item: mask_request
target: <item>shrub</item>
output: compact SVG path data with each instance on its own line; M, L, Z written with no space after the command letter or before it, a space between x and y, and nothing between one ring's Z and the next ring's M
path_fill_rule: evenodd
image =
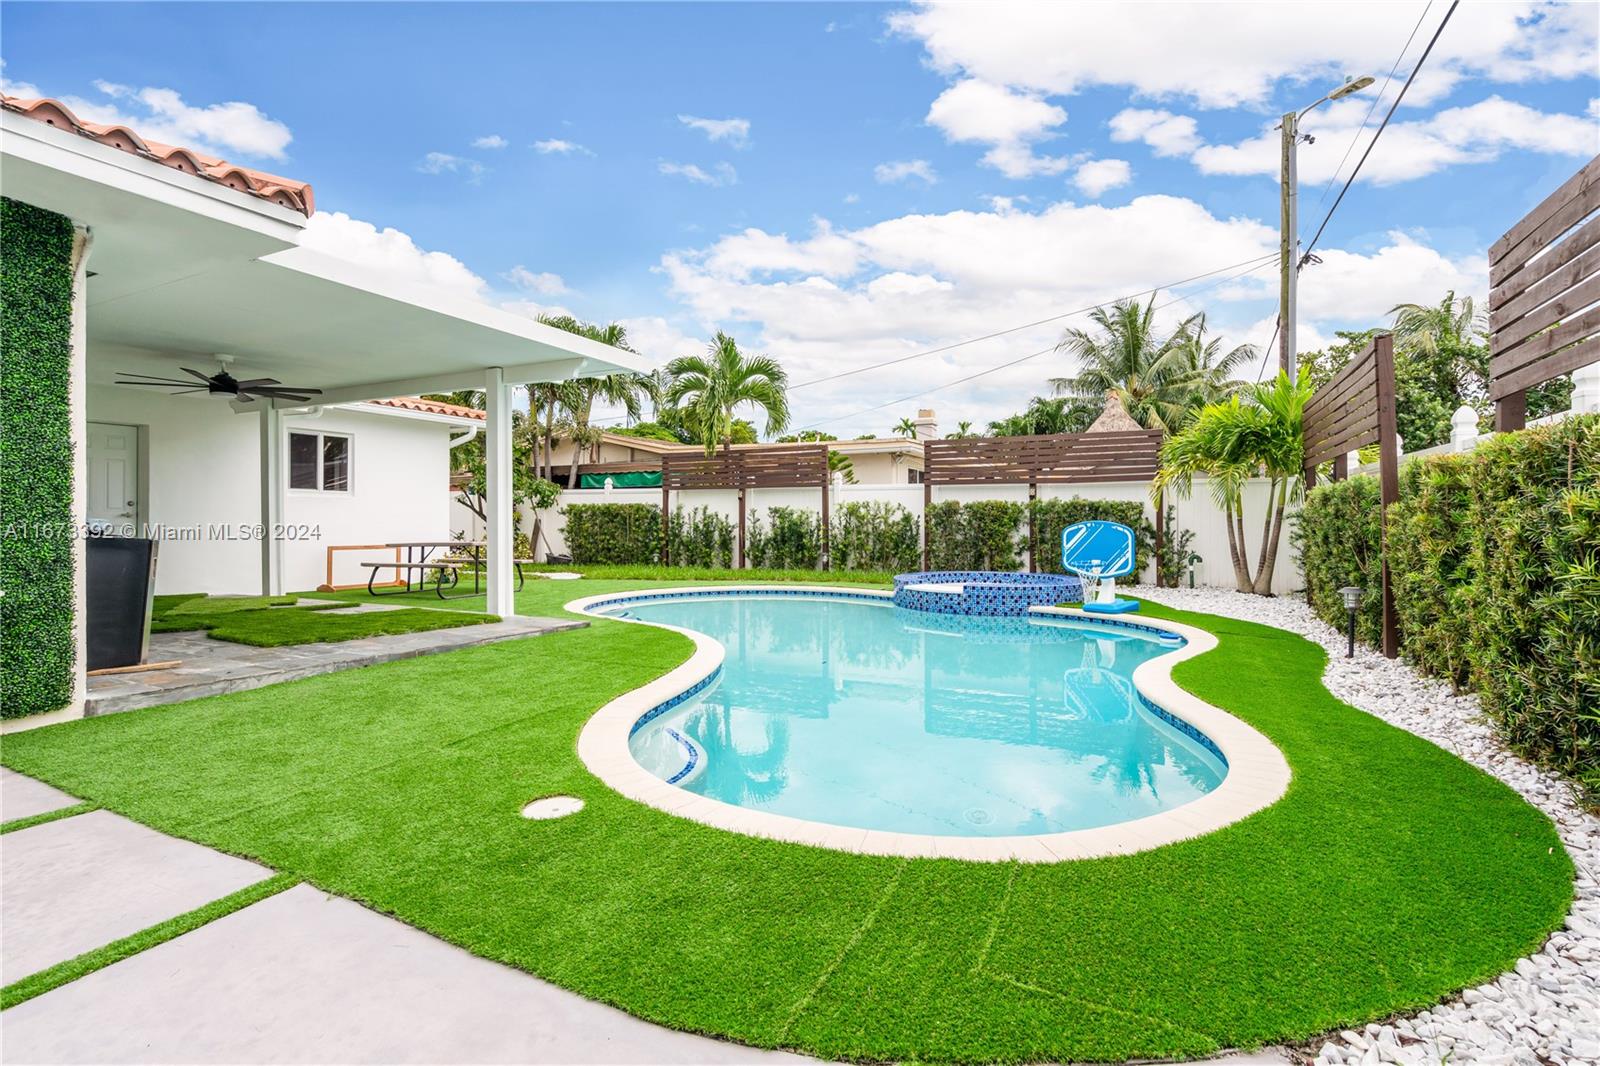
M971 502L949 501L933 504L928 511L929 551L932 570L976 570L1015 571L1021 568L1020 553L1024 545L1019 535L1019 528L1027 506L1019 502L988 500Z
M834 569L856 571L862 570L901 573L917 570L920 565L920 529L915 515L901 504L873 501L851 501L834 509L830 526L830 563Z
M1591 801L1600 798L1600 625L1600 416L1583 416L1550 426L1497 436L1472 453L1416 459L1402 470L1400 501L1389 511L1389 555L1403 652L1421 669L1478 692L1483 708L1516 751L1577 778ZM1312 491L1300 518L1297 541L1318 611L1328 621L1343 624L1336 588L1352 581L1367 589L1358 632L1371 643L1379 637L1378 489L1373 478L1354 478Z
M661 512L658 506L646 504L601 503L597 504L573 504L561 509L566 521L566 542L575 564L631 564L659 562L661 538Z
M0 472L0 512L6 528L0 531L0 587L4 596L0 620L0 717L11 718L51 711L68 703L73 696L76 647L73 630L75 614L73 500L74 465L70 414L73 227L69 219L11 199L0 199Z
M669 561L673 566L727 568L733 565L735 539L733 526L729 519L705 507L700 507L687 512L680 506L672 512L668 535ZM651 507L659 517L659 510Z
M1066 527L1082 521L1101 520L1119 523L1133 529L1135 534L1135 568L1133 573L1118 579L1119 584L1136 584L1150 557L1153 547L1154 527L1145 517L1142 502L1094 499L1075 496L1068 499L1036 499L1029 504L1035 530L1038 555L1036 566L1040 572L1062 573L1060 546L1061 533Z
M1348 617L1338 590L1351 584L1364 590L1357 616L1357 635L1367 643L1378 644L1382 635L1380 491L1377 477L1355 476L1319 486L1309 492L1290 537L1305 576L1305 586L1314 610L1326 623L1344 631Z
M817 513L804 509L780 506L767 509L769 529L757 515L751 515L746 544L746 566L777 569L814 569L821 566L821 530L820 517Z

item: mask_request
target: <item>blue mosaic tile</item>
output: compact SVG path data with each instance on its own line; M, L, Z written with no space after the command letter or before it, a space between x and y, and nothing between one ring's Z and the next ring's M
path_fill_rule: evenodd
M1084 583L1076 576L1051 574L969 571L903 573L895 578L894 603L900 607L929 613L986 616L1018 616L1028 614L1029 608L1082 600ZM915 588L927 584L961 585L961 592L941 592Z

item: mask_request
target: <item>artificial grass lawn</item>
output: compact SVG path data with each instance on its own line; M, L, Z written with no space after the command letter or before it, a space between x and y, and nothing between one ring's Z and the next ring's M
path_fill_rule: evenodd
M411 608L355 614L321 615L317 612L343 607L338 601L294 607L298 597L173 595L157 598L152 613L152 632L206 631L211 638L260 647L272 647L343 641L367 637L429 631L499 621L498 617L477 612Z
M1222 646L1174 669L1180 685L1249 721L1281 746L1295 774L1288 794L1271 808L1204 838L1124 857L1040 866L864 857L750 838L698 825L623 799L588 774L573 751L580 726L607 699L657 676L690 653L681 635L597 619L590 628L379 666L183 704L71 723L5 737L0 762L154 827L260 861L391 914L463 946L663 1024L834 1057L959 1061L1088 1060L1204 1055L1226 1047L1295 1039L1425 1005L1507 968L1563 922L1574 870L1549 821L1500 783L1429 743L1337 702L1319 683L1325 653L1302 638L1257 625L1144 607L1217 632ZM630 586L616 581L529 582L519 608L551 615L568 599ZM581 797L588 806L573 818L533 823L518 814L527 800L556 792Z

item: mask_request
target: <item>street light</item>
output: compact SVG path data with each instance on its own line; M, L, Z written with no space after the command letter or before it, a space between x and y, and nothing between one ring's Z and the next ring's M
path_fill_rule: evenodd
M1285 113L1281 121L1280 240L1280 365L1292 382L1297 376L1295 339L1298 261L1297 147L1300 138L1298 120L1323 103L1340 99L1374 84L1371 76L1363 76L1346 82L1300 111Z
M1352 586L1345 586L1339 590L1348 614L1348 641L1347 658L1353 657L1355 646L1356 620L1359 603L1363 591L1360 587Z

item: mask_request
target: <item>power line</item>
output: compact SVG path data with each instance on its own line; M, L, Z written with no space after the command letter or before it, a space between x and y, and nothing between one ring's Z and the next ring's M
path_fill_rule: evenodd
M1363 166L1434 47L1461 0L1452 0L1451 5L1399 92L1354 169L1346 180L1344 185L1312 239L1301 255L1297 269L1311 253Z
M855 418L917 399L1012 367L1057 350L1058 344L1040 350L903 397L844 415L809 423L802 429L812 429ZM1259 262L1236 274L1225 277L1198 291L1204 292L1267 266L1269 262ZM1156 306L1151 310L1158 310L1186 299L1195 294L1186 294ZM1274 255L1265 258L1272 261L1278 258Z
M1272 361L1272 349L1277 339L1281 326L1281 317L1275 319L1274 329L1265 349L1266 356L1258 370L1256 377L1256 384L1260 383L1266 366Z
M1428 0L1425 6L1378 92L1373 98L1366 114L1356 133L1347 147L1339 163L1331 174L1320 195L1316 206L1320 207L1325 200L1366 127L1386 91L1428 12L1431 8L1433 0Z
M1259 257L1224 266L1174 282L1145 289L1128 295L1107 300L1035 321L903 356L790 385L791 391L932 355L1090 312L1108 303L1139 298L1166 289L1171 289L1226 271L1278 258L1276 252Z

